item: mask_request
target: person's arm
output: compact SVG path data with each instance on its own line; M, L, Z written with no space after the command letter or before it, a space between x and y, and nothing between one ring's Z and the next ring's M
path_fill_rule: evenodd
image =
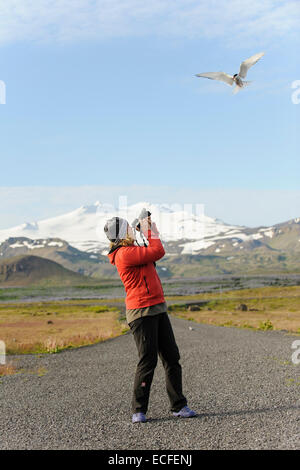
M148 235L149 245L146 247L135 247L137 246L126 247L119 251L117 255L120 261L124 264L128 266L134 266L146 264L150 262L154 262L160 259L164 256L165 252L164 248L159 238L157 230L148 230Z

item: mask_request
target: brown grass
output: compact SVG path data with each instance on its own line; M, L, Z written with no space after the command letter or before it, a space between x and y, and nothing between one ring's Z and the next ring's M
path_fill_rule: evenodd
M177 305L169 307L172 313L183 318L201 323L205 323L223 326L231 326L251 328L266 330L268 329L285 330L294 333L300 333L300 291L298 287L294 288L266 288L251 290L252 295L250 297L248 289L246 294L242 291L234 291L228 292L220 298L212 297L205 305L201 306L199 311L190 311L183 305ZM246 304L248 309L245 312L239 309L240 304Z
M287 314L279 312L243 312L221 311L213 310L209 311L204 309L198 312L179 311L174 314L178 317L194 321L198 323L202 323L223 326L228 326L248 328L267 330L267 329L284 330L295 333L300 333L300 322L299 313Z
M43 367L37 367L33 369L25 369L19 366L18 366L16 362L12 362L10 361L9 363L4 365L0 365L0 377L3 376L13 375L23 373L27 374L36 375L39 377L41 377L47 373L47 369Z
M0 377L3 376L12 375L16 373L17 371L16 366L12 363L7 363L9 364L0 365Z
M110 309L103 306L86 306L64 303L40 303L0 305L0 339L6 342L6 354L13 354L57 352L63 349L91 344L121 335L128 328L126 323L119 320L119 313L117 309Z

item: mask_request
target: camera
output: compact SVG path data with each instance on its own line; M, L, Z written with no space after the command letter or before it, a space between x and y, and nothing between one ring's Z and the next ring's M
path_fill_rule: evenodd
M137 218L132 222L132 226L135 230L140 231L140 221L146 218L151 216L151 212L143 208L141 212Z
M143 208L138 218L139 220L143 220L143 219L148 217L151 216L151 212L147 210L144 208Z

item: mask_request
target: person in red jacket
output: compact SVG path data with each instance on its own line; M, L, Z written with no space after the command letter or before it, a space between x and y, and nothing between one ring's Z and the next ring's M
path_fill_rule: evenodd
M125 288L126 294L126 318L136 343L139 359L136 370L132 402L132 423L145 422L148 405L151 385L159 354L165 370L166 382L166 388L171 405L170 410L174 416L186 418L196 416L195 412L188 408L186 399L182 392L182 370L179 362L180 356L168 314L162 286L155 267L155 262L162 258L165 253L155 223L151 223L151 217L146 217L140 221L140 229L148 241L148 246L136 246L133 231L125 219L115 217L106 222L104 230L111 243L108 256L111 264L115 265Z

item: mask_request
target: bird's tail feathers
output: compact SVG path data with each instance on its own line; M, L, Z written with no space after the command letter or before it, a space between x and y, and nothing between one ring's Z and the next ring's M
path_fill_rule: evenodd
M233 94L235 95L236 94L243 89L241 88L243 87L241 87L237 85L234 89L232 93Z
M240 91L245 87L250 85L253 82L251 81L243 81L243 87L238 86L238 85L234 88L233 93L233 94L237 94Z

